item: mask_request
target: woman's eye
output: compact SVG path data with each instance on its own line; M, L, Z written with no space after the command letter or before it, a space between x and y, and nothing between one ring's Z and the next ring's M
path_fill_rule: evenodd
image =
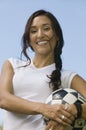
M45 27L44 30L48 31L49 29L50 31L50 27Z
M34 30L30 30L30 33L36 33L38 31Z

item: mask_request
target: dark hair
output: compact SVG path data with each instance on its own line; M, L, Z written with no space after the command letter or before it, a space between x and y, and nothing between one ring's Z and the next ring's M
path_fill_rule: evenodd
M25 31L23 35L22 51L22 55L23 53L25 57L30 60L29 55L28 57L27 49L30 48L33 50L33 48L31 48L30 43L30 38L29 36L30 32L30 28L34 18L38 16L43 15L47 16L50 20L53 28L55 32L57 37L58 37L59 41L58 39L54 52L54 56L55 64L56 69L54 70L50 76L48 76L50 79L50 85L51 83L53 87L53 91L54 90L58 89L61 84L61 76L62 62L61 58L62 48L64 44L63 36L62 31L62 30L59 23L53 14L47 11L43 10L39 10L35 12L30 16L30 17L27 22L25 29Z

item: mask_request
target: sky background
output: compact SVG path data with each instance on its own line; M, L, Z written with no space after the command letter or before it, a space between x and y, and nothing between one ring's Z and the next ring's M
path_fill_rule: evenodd
M21 50L21 39L24 31L25 25L29 16L35 11L39 9L44 9L49 11L53 13L57 18L62 28L63 32L64 39L65 43L63 50L62 58L63 62L63 68L73 71L77 72L80 75L85 79L86 79L86 0L0 0L0 72L4 61L10 57L14 57L16 58L20 56ZM3 110L0 109L0 124L2 124L3 120ZM30 53L31 58L33 54L34 53Z

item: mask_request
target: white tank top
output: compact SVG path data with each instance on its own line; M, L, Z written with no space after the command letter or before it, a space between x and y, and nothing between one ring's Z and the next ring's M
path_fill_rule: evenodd
M48 75L52 74L51 73L55 68L55 64L52 64L48 66L41 68L37 68L34 66L32 60L30 65L28 64L29 62L22 61L18 59L15 59L12 58L8 59L12 66L14 70L13 85L14 93L15 95L25 99L28 100L34 101L36 102L40 102L44 103L46 99L52 91L49 86L49 80ZM5 111L3 130L45 130L44 121L42 115L32 115L16 114L11 112ZM62 82L61 87L66 88L66 87L70 87L71 82L73 78L73 77L77 74L69 71L62 70L62 74L61 79ZM25 66L26 65L28 66Z

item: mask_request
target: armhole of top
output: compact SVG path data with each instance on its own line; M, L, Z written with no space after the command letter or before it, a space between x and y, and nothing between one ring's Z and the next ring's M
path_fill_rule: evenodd
M9 58L8 60L12 66L13 70L15 68L14 59L13 58Z
M62 79L62 87L65 88L71 88L71 84L72 80L73 79L76 74L77 76L77 73L69 71L63 71L62 77L61 81Z

